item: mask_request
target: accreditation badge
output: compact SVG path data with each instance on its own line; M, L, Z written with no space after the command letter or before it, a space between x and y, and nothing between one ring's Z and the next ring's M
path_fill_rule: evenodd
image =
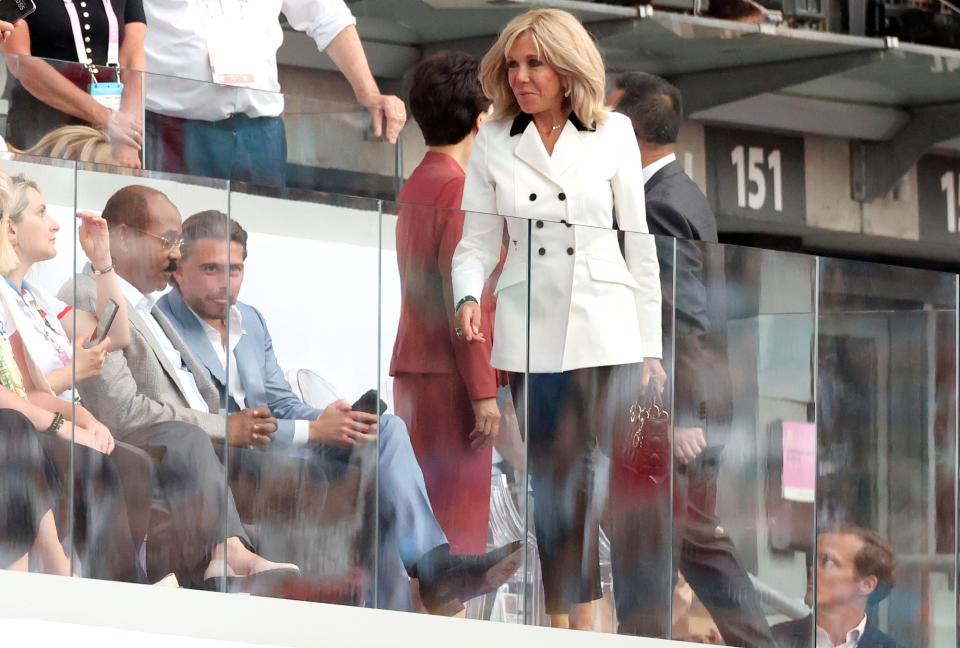
M257 81L255 51L257 47L253 45L260 36L238 18L225 20L211 25L208 40L208 48L213 81L218 84L243 87L257 87Z
M91 83L88 89L91 96L96 102L112 110L116 111L120 110L123 92L123 83L119 82L99 83Z

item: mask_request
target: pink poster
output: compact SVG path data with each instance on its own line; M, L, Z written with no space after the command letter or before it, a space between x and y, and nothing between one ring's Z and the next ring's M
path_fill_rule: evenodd
M784 421L782 425L783 473L782 477L783 499L799 502L815 502L816 462L816 428L814 423L791 421Z

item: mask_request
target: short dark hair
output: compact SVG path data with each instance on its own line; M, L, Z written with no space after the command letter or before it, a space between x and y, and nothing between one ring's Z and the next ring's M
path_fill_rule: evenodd
M876 605L886 597L895 585L896 556L894 552L887 541L877 532L869 529L851 524L842 524L833 533L857 536L863 543L863 547L859 550L854 559L854 564L857 574L861 577L873 576L877 578L877 586L868 598L868 606Z
M411 111L422 132L427 146L443 146L457 144L470 134L478 117L489 108L490 100L484 95L479 79L479 62L469 54L458 52L439 52L420 62L414 70L410 98Z
M623 75L616 81L616 88L622 91L623 95L618 102L616 110L630 118L637 137L650 143L664 145L675 143L683 117L682 97L679 90L663 78L643 72L635 72Z
M182 232L183 243L181 247L181 255L184 260L193 252L193 247L199 239L218 239L226 242L229 232L229 242L239 243L243 249L243 257L245 261L247 254L247 242L248 234L237 222L218 210L207 210L192 215L183 223Z
M130 185L120 189L109 198L102 213L102 217L106 220L109 226L123 225L142 230L148 229L150 223L149 200L158 196L163 198L169 202L169 198L158 190L142 185Z

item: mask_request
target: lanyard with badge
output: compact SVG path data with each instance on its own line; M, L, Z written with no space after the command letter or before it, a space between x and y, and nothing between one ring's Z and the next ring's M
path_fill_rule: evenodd
M63 366L68 366L72 360L72 354L64 342L70 343L60 331L56 330L50 322L50 317L45 308L40 305L26 281L22 282L22 288L18 288L9 277L5 277L6 282L19 298L17 302L26 317L30 320L37 332L41 334L54 350Z
M86 4L96 0L79 0L80 8L83 12L83 24L81 29L81 17L73 0L63 0L69 19L79 61L91 74L91 83L88 88L91 96L98 103L112 110L118 111L121 105L123 85L120 79L119 64L119 26L117 17L110 0L102 0L108 26L108 42L107 65L116 71L116 82L98 82L96 75L98 70L91 57L89 12Z
M245 19L248 8L252 3L248 0L203 0L209 17L207 42L211 69L214 83L242 87L257 87L256 60L257 43L262 37L257 31L256 20ZM211 5L218 5L218 12Z

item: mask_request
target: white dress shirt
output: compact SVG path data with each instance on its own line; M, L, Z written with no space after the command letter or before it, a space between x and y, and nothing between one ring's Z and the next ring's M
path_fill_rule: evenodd
M835 645L827 632L818 626L816 629L816 648L856 648L865 630L866 622L866 616L864 616L858 625L847 632L844 643Z
M660 170L668 164L675 161L677 159L675 154L671 153L646 166L643 167L643 178L644 184L648 183L653 176Z
M253 117L281 115L285 106L278 78L276 54L285 37L279 19L282 11L292 27L309 35L322 51L346 28L357 23L343 0L144 0L144 7L149 26L145 46L149 76L145 104L148 110L170 116L209 121L221 120L237 113ZM235 36L243 40L251 55L250 61L257 80L256 89L213 85L208 43L215 25L228 22L228 17L238 25Z
M223 344L220 332L204 320L194 311L190 309L191 314L195 317L201 326L215 354L228 376L228 388L230 395L241 409L247 407L245 388L239 374L239 361L236 354L236 349L242 337L246 333L242 326L242 312L234 305L230 308L229 335L229 348L232 360L227 371L227 352ZM306 445L309 440L309 430L310 420L295 420L294 425L294 434L292 442L295 445Z
M117 275L124 296L141 317L157 341L163 353L174 368L179 386L187 401L190 408L208 412L209 408L198 388L194 377L190 371L184 367L181 355L166 335L162 328L153 315L152 311L158 298L155 293L146 296L122 277Z

